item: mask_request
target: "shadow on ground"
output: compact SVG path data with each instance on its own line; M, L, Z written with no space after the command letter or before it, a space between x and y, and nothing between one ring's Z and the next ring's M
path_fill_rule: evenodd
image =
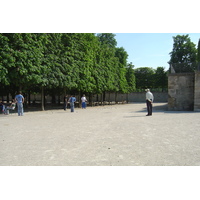
M160 112L167 113L165 114L169 113L172 114L176 114L189 113L187 114L192 113L197 113L199 112L189 111L174 111L168 110L168 103L164 103L166 104L158 105L153 105L153 113ZM142 110L138 111L135 112L145 112L143 113L147 112L147 108L144 106L144 107Z

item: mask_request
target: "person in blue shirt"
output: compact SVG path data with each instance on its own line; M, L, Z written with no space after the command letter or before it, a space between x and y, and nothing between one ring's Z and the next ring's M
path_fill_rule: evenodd
M71 112L74 112L74 103L76 102L76 98L72 95L69 99L69 101L68 101L70 104Z
M22 94L21 95L21 91L19 91L18 95L15 96L15 99L17 103L18 111L18 116L23 116L24 112L23 114L23 108L24 98Z

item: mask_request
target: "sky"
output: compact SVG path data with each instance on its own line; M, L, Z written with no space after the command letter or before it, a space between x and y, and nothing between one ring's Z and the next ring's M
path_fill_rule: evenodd
M156 69L158 67L163 67L167 70L169 67L168 61L170 60L170 55L168 54L172 51L173 47L173 36L190 34L189 35L189 36L191 40L196 46L197 47L199 39L200 39L200 33L115 33L115 38L117 41L117 46L119 47L123 47L128 54L128 63L132 62L132 63L135 67L133 68L146 67L151 67Z

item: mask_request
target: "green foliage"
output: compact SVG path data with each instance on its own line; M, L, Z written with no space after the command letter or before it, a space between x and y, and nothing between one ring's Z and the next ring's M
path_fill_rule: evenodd
M138 89L153 88L154 86L154 79L153 75L155 74L155 70L153 68L147 67L142 67L138 68L134 70L136 79L136 88Z
M135 91L136 87L136 82L135 73L133 67L134 69L134 65L131 64L133 63L129 63L126 68L126 78L128 86L128 92L130 93Z
M142 67L134 70L136 79L136 88L140 90L144 91L145 88L158 89L156 90L160 89L162 91L166 90L168 86L168 81L167 72L166 72L164 67L157 67L157 69L155 69L148 67Z
M9 69L12 65L13 61L13 57L10 54L11 50L8 44L8 38L2 34L0 34L0 73L1 71L0 76L0 83L4 84L5 85L9 85L9 81L8 77Z
M161 68L156 71L152 69L144 68L134 70L132 63L127 64L128 55L123 47L116 47L117 43L115 39L115 35L111 33L104 33L96 35L92 33L41 33L37 34L33 33L13 33L9 34L0 34L0 77L1 91L10 91L14 92L20 88L25 92L33 93L45 89L45 92L51 94L62 94L64 91L76 93L101 94L107 92L119 92L126 93L134 91L136 87L140 88L151 87L155 86L154 82L162 88L162 78L156 82L156 78L152 76L157 73L156 77L164 76L164 72Z
M198 42L197 55L197 61L200 62L200 38Z
M114 39L115 35L116 34L108 33L100 33L102 34L97 34L97 38L98 37L101 44L104 45L105 45L111 48L115 48L117 44L117 42L115 38Z
M155 71L154 78L155 82L154 83L154 88L161 88L162 90L162 91L167 88L168 84L168 81L167 72L166 72L164 67L157 67L157 69Z
M40 47L37 39L35 34L3 34L3 36L7 38L7 40L9 48L9 55L7 56L9 60L4 66L8 71L7 77L8 83L8 84L13 85L14 85L19 88L23 88L21 87L27 88L31 85L35 84L39 84L42 82L42 78L41 74L42 70L42 61L43 55L41 51L40 52Z
M72 91L76 93L82 92L87 93L102 93L106 91L111 91L115 92L119 91L123 92L127 92L128 86L126 78L126 61L128 56L126 52L123 48L116 48L117 43L115 39L115 35L111 33L100 34L96 35L91 33L54 33L48 34L42 33L38 34L30 33L15 33L10 34L0 34L0 68L1 72L0 77L0 83L4 86L9 85L10 89L16 90L20 89L32 91L39 91L41 87L50 92L50 90L60 92L65 91Z
M192 42L191 41L188 34L186 35L178 35L175 37L173 37L174 41L173 48L172 52L170 52L171 58L169 62L170 64L173 63L189 63L196 62L197 60L197 51L194 43Z
M188 34L186 35L178 35L175 37L173 37L174 41L173 48L172 52L170 52L171 59L170 60L168 63L173 65L174 69L182 72L190 72L195 70L195 65L191 65L192 63L196 63L197 61L197 52L196 45L192 42L191 41ZM178 68L180 68L181 65L182 70Z

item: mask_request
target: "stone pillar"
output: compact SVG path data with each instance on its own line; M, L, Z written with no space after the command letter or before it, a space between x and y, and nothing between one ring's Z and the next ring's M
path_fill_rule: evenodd
M200 71L196 71L195 76L195 83L194 88L195 86L194 91L194 111L200 111Z
M194 73L179 73L175 74L169 74L168 79L168 110L186 111L193 110L194 108Z

